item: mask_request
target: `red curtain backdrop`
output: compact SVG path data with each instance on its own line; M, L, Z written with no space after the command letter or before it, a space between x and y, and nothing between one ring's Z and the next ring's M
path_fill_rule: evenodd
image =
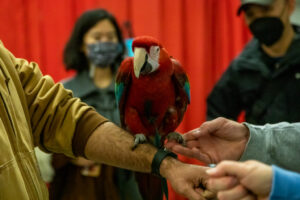
M179 129L181 133L197 127L205 121L206 103L206 98L213 86L228 66L232 59L238 55L251 36L245 25L242 17L237 17L236 12L241 0L53 0L49 1L43 0L0 0L0 39L9 50L17 57L21 57L38 63L43 73L51 75L56 82L74 74L65 71L62 61L62 54L64 46L71 32L76 19L86 10L94 8L104 8L111 12L117 17L119 23L123 28L126 21L131 21L134 36L143 35L151 35L160 40L172 56L179 60L189 75L191 87L191 104ZM171 191L169 199L184 199ZM179 157L186 162L199 163L190 159ZM124 36L129 35L124 28Z

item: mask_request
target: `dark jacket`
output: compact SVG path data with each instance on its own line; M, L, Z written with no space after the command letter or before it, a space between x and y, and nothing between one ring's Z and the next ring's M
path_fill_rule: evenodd
M108 87L104 89L100 89L94 84L92 79L89 76L89 71L83 71L79 73L73 78L68 80L63 83L65 88L72 90L74 96L79 97L82 101L95 108L98 113L100 113L111 121L118 125L120 124L120 118L118 109L115 98L114 87L114 82Z
M294 122L300 121L300 35L296 35L285 56L281 58L271 58L262 50L258 41L254 39L247 45L242 53L235 59L216 85L207 99L207 119L209 120L221 116L236 120L241 111L245 111L246 121L255 124L275 123L283 121Z

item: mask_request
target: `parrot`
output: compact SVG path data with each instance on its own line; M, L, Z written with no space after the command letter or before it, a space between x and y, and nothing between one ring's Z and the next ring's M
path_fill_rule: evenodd
M181 122L190 102L190 86L187 74L178 61L168 55L167 50L162 46L158 40L150 36L141 36L134 39L132 45L132 49L134 53L134 57L127 58L121 63L116 76L115 92L118 106L120 112L121 126L135 136L135 141L132 149L136 148L138 144L144 142L159 133L161 146L166 138L176 139L179 143L184 143L183 139L180 134L174 132Z
M150 36L140 36L133 39L132 48L134 55L123 60L119 68L116 76L115 93L120 115L121 126L134 135L134 143L132 147L132 151L141 143L149 142L153 144L158 148L162 148L164 143L165 139L173 139L184 145L184 141L182 135L174 131L180 124L187 109L188 104L190 104L190 86L187 74L179 62L169 55L167 51L158 40ZM135 175L139 184L142 195L145 199L162 199L161 187L159 192L153 188L159 186L160 179L154 180L158 177L151 178L140 174L140 176ZM151 191L147 193L141 189L141 185L146 190Z

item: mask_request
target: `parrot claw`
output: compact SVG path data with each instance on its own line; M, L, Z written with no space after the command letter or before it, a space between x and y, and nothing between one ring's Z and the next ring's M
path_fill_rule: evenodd
M176 132L172 132L168 134L166 138L167 138L168 141L175 140L175 141L183 146L186 146L186 143L182 135Z
M130 149L135 150L138 145L138 144L142 144L146 142L147 140L145 135L143 134L136 134L134 137L134 144L132 148Z

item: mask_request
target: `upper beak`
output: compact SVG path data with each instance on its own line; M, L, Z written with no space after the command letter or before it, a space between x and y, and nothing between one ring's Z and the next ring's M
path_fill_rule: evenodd
M140 48L136 47L134 50L134 73L137 78L139 78L141 70L146 60L146 57L147 53L145 49L144 48Z

